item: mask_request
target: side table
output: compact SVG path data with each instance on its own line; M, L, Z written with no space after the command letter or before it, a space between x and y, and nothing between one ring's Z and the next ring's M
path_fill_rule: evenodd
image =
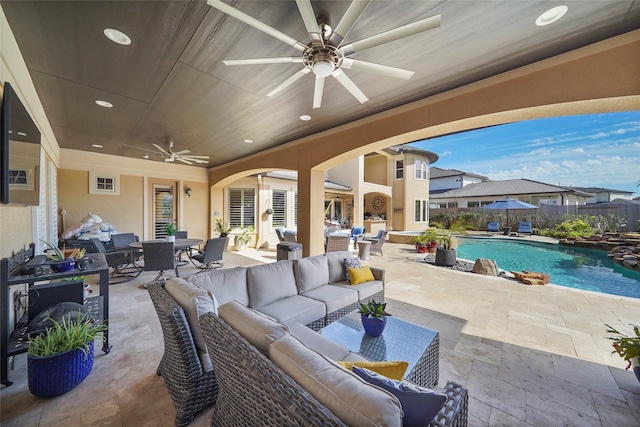
M358 255L361 260L369 260L370 258L370 249L372 242L370 241L358 241L359 255Z

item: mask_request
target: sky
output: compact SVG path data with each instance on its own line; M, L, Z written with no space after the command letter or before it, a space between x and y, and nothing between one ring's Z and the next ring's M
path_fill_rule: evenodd
M492 180L500 180L524 178L560 186L600 187L634 192L633 198L640 195L640 111L560 117L533 120L485 128L416 142L411 145L439 154L440 159L432 165L444 169L455 169L488 177Z

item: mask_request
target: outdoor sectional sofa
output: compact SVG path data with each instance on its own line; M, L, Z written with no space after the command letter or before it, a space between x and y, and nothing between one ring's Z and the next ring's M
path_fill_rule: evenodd
M149 285L149 292L162 326L165 347L158 374L163 376L176 410L176 426L186 426L199 411L215 403L212 425L354 425L354 420L369 419L364 425L402 425L402 408L396 398L361 379L351 372L334 363L335 360L356 361L365 359L326 338L305 325L318 329L356 307L358 301L372 299L382 301L384 297L384 270L376 270L376 279L359 288L344 282L344 259L352 256L350 251L250 267L214 271L191 276L189 280L171 279L165 284ZM434 426L464 426L467 419L467 390L454 383L447 383L444 391L446 402L430 424ZM294 366L286 348L293 345L301 361L320 362L318 375L325 383L320 396L314 386L316 379L302 380L298 373L285 372L282 365ZM334 385L344 384L345 379L356 388L345 393L355 393L353 401L361 401L356 396L377 396L372 407L351 407L351 398L332 390ZM271 361L272 345L280 346L280 362ZM300 298L322 301L324 309ZM291 294L292 279L302 292ZM353 295L335 289L357 291L357 301ZM332 286L322 294L319 290L324 286ZM304 295L311 292L315 299Z

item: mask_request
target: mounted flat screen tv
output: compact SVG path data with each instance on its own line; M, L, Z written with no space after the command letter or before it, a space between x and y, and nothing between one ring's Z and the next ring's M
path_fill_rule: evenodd
M19 98L9 83L5 81L0 122L1 126L0 135L0 202L5 204L28 205L38 206L39 202L40 180L40 170L41 134Z

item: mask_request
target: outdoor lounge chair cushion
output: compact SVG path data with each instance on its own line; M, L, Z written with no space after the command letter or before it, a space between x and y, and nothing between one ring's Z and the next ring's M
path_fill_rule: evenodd
M372 386L351 372L340 366L326 357L310 349L294 337L289 335L280 339L271 345L269 351L269 359L290 376L301 386L345 423L350 426L378 426L401 427L402 411L399 400L390 393L377 387Z
M324 255L318 255L316 256L308 257L295 260L295 267L298 278L298 282L299 292L302 293L309 291L329 283L329 273L327 259Z
M432 390L424 388L408 382L404 382L391 379L365 368L356 367L351 368L353 372L368 382L390 392L400 400L404 414L403 421L403 427L422 427L428 425L431 420L436 416L446 401L447 397L445 394L437 393Z
M344 259L353 257L352 253L348 251L336 251L334 252L329 252L325 254L328 263L329 271L329 283L344 282L345 280L345 274Z
M350 362L353 361L369 361L356 353L350 351L345 347L328 338L304 325L298 323L290 325L289 328L290 334L296 338L309 348L327 357L332 360L338 360Z
M259 308L259 311L286 325L290 325L295 323L299 323L307 325L326 316L326 307L322 302L299 295L292 296L279 299L269 304L264 305Z
M289 330L286 326L281 324L259 312L246 307L235 301L231 301L219 307L219 317L262 353L268 357L268 349L271 344L282 337L289 334Z
M192 284L183 279L177 278L171 278L165 284L165 289L170 296L182 307L186 315L200 361L205 372L210 372L213 368L202 333L199 318L203 314L207 312L213 312L217 314L218 305L215 296L209 291Z
M309 298L323 302L326 306L327 313L333 313L333 312L358 302L358 292L354 289L347 289L327 284L303 293L302 295Z
M247 285L250 297L250 307L260 309L266 305L288 297L297 295L298 291L294 271L292 260L285 260L272 263L254 266L247 268ZM269 281L264 279L269 277Z
M230 269L222 269L214 271L209 271L205 274L196 274L189 276L187 280L191 283L200 287L211 291L216 297L219 304L222 305L230 301L237 301L245 306L249 306L249 297L246 280L247 272L247 267L238 267Z

